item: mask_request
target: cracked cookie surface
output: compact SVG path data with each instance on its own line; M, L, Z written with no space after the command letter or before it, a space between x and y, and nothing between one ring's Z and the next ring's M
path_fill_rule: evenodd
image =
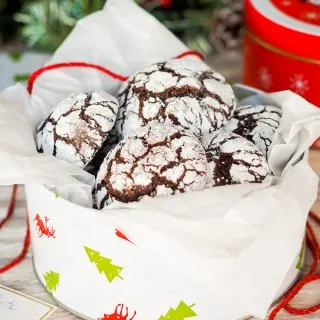
M140 127L156 123L166 123L178 126L185 130L189 131L199 137L204 134L214 132L227 123L233 114L236 104L235 96L230 85L226 83L224 78L201 61L186 59L173 59L166 62L155 64L136 74L130 78L121 88L118 97L120 106L116 124L117 130L124 136Z
M243 137L252 142L267 156L275 133L279 126L282 115L282 110L276 106L268 105L247 105L237 107L234 114L234 118L227 124L227 130L235 133Z
M203 145L205 150L208 163L207 187L246 183L260 183L265 179L269 172L269 168L265 157L259 149L254 144L242 137L236 134L227 132L223 129L218 133L205 135L202 140Z
M124 138L108 155L101 166L97 176L96 185L96 194L97 206L101 209L106 205L114 201L117 201L126 203L138 201L146 197L161 197L191 191L199 191L204 189L206 185L207 169L207 164L205 152L199 140L193 135L177 127L164 124L156 124L141 128Z
M37 132L36 141L38 152L52 154L58 158L74 164L82 169L92 160L94 156L102 146L115 122L119 106L117 100L106 92L90 92L89 93L73 94L63 100L39 126Z

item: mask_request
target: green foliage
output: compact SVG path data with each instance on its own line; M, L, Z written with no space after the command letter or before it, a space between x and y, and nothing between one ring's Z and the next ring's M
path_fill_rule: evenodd
M28 46L47 51L54 51L63 41L71 31L78 20L88 15L89 14L102 8L105 0L39 0L34 2L26 4L20 13L15 14L15 20L22 23L21 34L22 39L25 40Z
M24 6L21 12L15 15L16 21L22 22L21 37L29 47L49 51L54 51L63 41L71 31L78 20L95 11L102 9L106 0L34 0ZM186 43L188 47L210 53L213 49L209 39L210 27L210 22L216 10L222 6L222 0L187 0L183 1L173 0L172 5L168 8L161 7L161 0L136 0L137 3L142 6L153 15Z
M46 283L47 290L52 293L54 291L56 291L56 289L59 283L59 273L57 273L53 271L50 271L44 274L44 278Z
M23 53L21 52L11 51L13 52L9 52L8 54L11 60L15 62L19 62L21 59L23 55Z
M223 6L222 0L186 0L183 6L173 6L172 9L164 9L158 6L149 10L154 16L181 39L189 48L202 51L207 54L213 53L214 48L209 40L210 34L210 24L215 12Z
M118 278L123 279L119 274L123 268L119 266L112 264L112 260L108 258L101 256L99 252L84 246L84 248L89 259L91 263L95 263L96 266L99 272L100 273L104 273L107 279L110 283L118 277Z
M16 74L13 78L14 82L27 82L30 76L30 74Z
M192 310L192 306L193 308L195 304L188 306L185 302L181 301L176 309L170 308L166 315L159 318L159 320L183 320L187 318L190 318L195 317L198 315Z

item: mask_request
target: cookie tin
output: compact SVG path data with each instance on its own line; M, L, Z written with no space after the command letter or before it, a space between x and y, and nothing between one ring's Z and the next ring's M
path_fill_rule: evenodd
M320 107L319 81L318 77L320 70L320 0L268 0L264 1L258 0L245 0L245 23L244 46L244 56L242 78L243 83L268 92L279 91L289 89L302 96L314 104Z
M119 225L124 223L123 217L115 220L96 210L79 206L62 198L40 185L25 185L28 211L33 249L33 258L34 268L39 280L59 306L82 318L95 320L99 319L146 320L137 314L132 299L139 300L143 307L149 308L151 302L158 306L162 301L152 301L152 290L157 287L162 268L152 251L148 252L148 265L142 264L141 256L137 252L137 247L130 234L125 234ZM305 250L303 245L292 264L288 269L275 296L274 301L281 297L297 280L303 267ZM238 100L244 99L261 91L236 84L233 88ZM135 276L122 281L126 275L126 270L121 267L120 261L131 262ZM188 302L182 301L177 308L194 315L192 298ZM181 270L174 270L173 279L177 280L181 275ZM216 310L218 306L213 303L214 298L210 296L210 307ZM114 281L118 284L117 291L109 284ZM198 291L194 288L193 292L184 292L188 297ZM144 302L149 296L151 300L149 304ZM172 285L169 291L177 290ZM120 255L125 248L126 255ZM200 292L201 297L207 293ZM83 265L78 261L86 261ZM166 272L166 277L172 276ZM146 271L141 273L141 268Z

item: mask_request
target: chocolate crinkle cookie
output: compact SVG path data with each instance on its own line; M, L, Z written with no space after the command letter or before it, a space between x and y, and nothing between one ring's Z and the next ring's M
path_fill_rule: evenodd
M46 120L39 125L37 132L36 141L38 152L48 153L58 158L74 164L78 167L83 168L90 162L98 151L103 145L110 131L114 125L119 106L117 100L106 92L90 92L89 93L73 94L62 101L53 111Z
M105 141L102 146L98 151L90 162L86 165L85 170L96 177L99 169L102 163L109 152L117 146L121 139L120 138L117 131L113 128L109 133Z
M146 126L129 135L122 140L115 149L110 152L102 164L98 173L96 181L96 195L97 207L101 209L106 205L116 201L127 203L138 201L146 197L161 197L191 191L196 191L205 189L207 172L207 164L205 152L199 140L193 135L177 127L164 124L155 124L152 126Z
M209 166L207 179L207 187L246 183L260 183L265 179L269 172L268 164L265 157L259 149L252 143L239 135L221 130L221 132L204 136L202 140Z
M227 123L233 114L236 104L236 100L231 87L220 74L209 68L206 64L199 60L183 59L173 59L166 62L157 63L134 75L122 86L118 95L120 107L116 125L117 130L124 136L125 136L138 128L156 123L165 123L177 126L194 134L199 137L204 134L214 132Z
M275 133L279 126L282 115L282 110L276 106L268 105L248 105L237 107L234 114L234 118L230 121L226 127L228 131L231 131L247 139L252 142L267 156Z

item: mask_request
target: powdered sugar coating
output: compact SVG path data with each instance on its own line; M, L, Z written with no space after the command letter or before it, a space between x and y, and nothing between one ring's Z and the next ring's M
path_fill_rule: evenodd
M207 166L205 151L196 137L176 127L163 124L156 124L152 126L147 126L139 129L134 133L127 136L108 155L101 166L96 179L96 194L97 206L101 209L106 205L116 200L125 203L138 201L146 197L161 197L191 191L203 190L206 186Z
M37 148L39 152L49 153L61 159L74 164L82 169L91 161L106 139L115 122L119 106L117 100L106 92L90 92L90 93L72 94L61 102L48 117L48 118L39 125L36 138Z
M237 107L235 112L234 117L228 124L226 128L231 131L247 139L255 144L264 154L264 155L268 155L270 146L271 146L274 135L279 126L282 115L282 110L276 106L268 105L247 105Z
M185 130L189 131L199 137L204 134L214 132L227 123L233 114L236 104L235 97L231 87L220 74L214 71L201 61L185 59L173 59L166 62L155 64L132 76L121 88L118 96L120 107L116 125L117 130L125 136L138 128L155 123L166 123L178 126Z
M207 159L209 166L208 172L207 187L235 184L248 183L260 183L265 179L269 172L268 165L266 159L260 150L255 145L244 138L233 133L228 133L223 129L218 133L205 135L202 140L204 148L206 152Z

